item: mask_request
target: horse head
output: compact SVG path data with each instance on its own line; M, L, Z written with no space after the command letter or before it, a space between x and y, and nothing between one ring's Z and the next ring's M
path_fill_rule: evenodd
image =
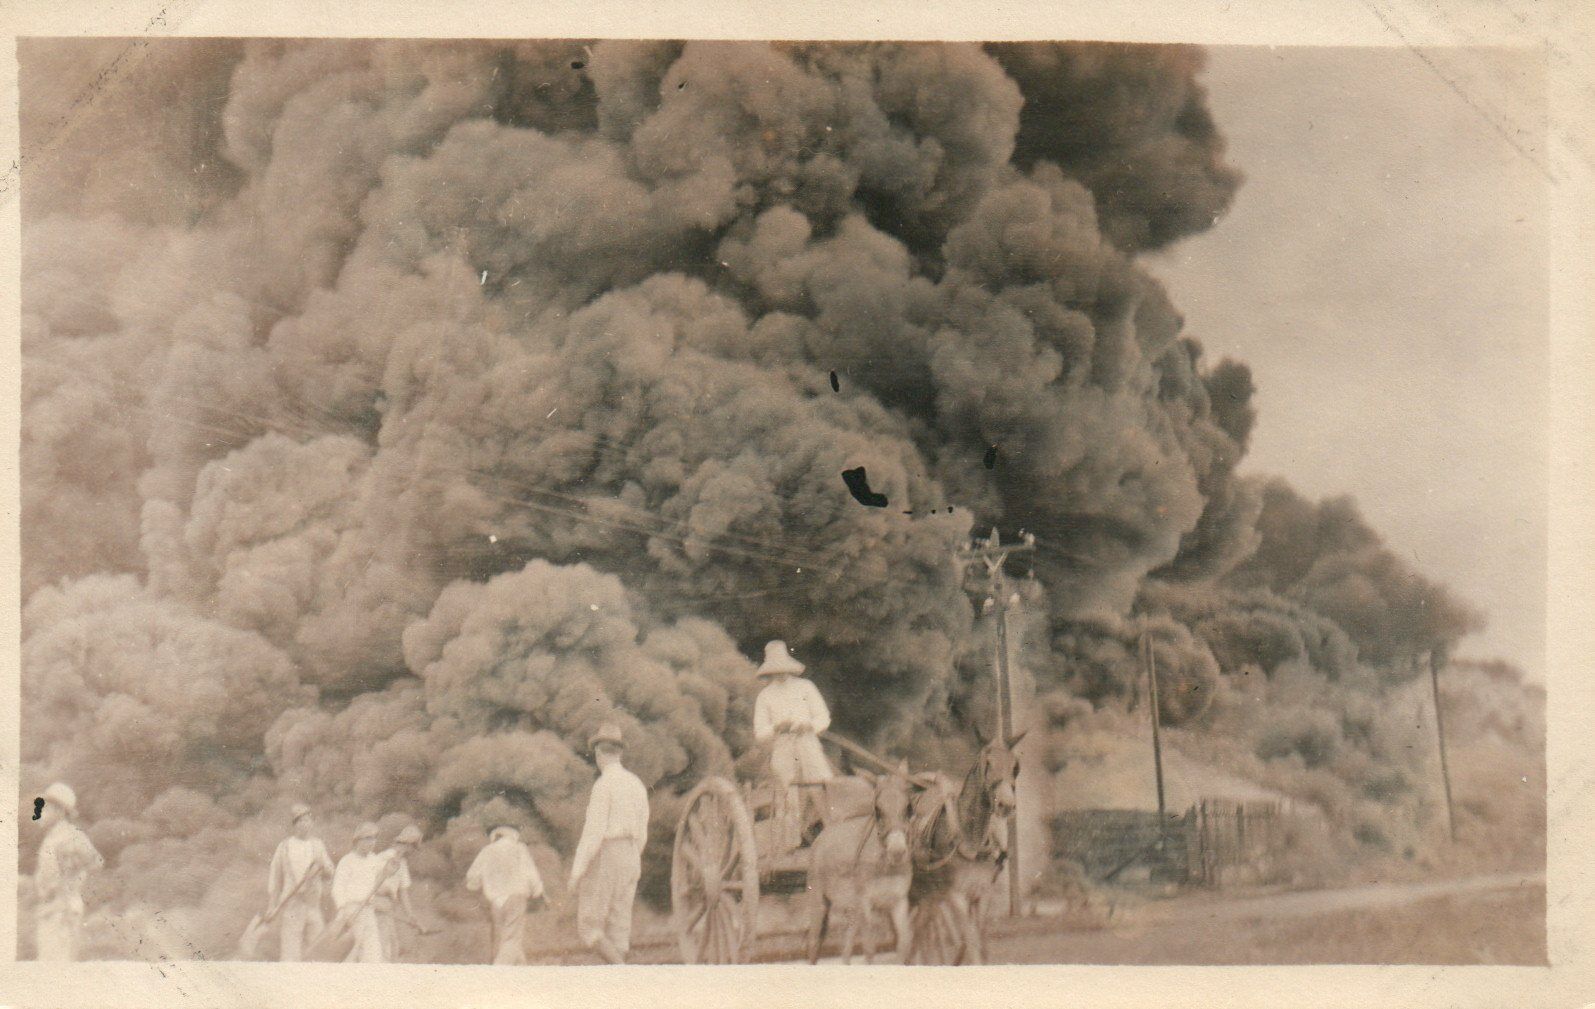
M874 787L874 812L888 859L894 862L906 858L908 851L908 828L911 800L910 782L905 761L898 772L871 776Z
M1018 746L1028 729L1005 741L999 737L983 744L977 763L978 775L981 787L994 816L1004 818L1012 814L1017 806L1017 781L1019 770Z

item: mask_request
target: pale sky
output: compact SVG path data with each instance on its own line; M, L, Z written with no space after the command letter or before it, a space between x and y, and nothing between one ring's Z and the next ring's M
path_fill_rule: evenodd
M1507 130L1518 146L1534 151L1543 93L1533 60L1503 51L1449 52L1427 63L1407 49L1284 49L1215 47L1205 77L1214 114L1229 140L1230 159L1248 175L1231 210L1215 228L1149 260L1212 360L1231 355L1251 364L1260 416L1246 470L1279 474L1314 499L1349 492L1395 550L1487 613L1490 627L1464 642L1460 655L1505 657L1544 679L1547 325L1545 248L1547 183L1537 167L1501 135ZM1491 88L1488 104L1467 98L1474 84ZM1460 84L1460 96L1429 63Z

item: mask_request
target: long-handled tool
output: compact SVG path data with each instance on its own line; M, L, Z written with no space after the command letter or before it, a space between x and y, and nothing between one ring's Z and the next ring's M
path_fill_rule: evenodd
M319 861L312 864L294 885L275 905L265 912L254 916L242 935L238 947L238 959L252 959L257 955L259 943L269 925L310 880L321 872L321 865Z
M340 940L346 937L353 924L372 903L384 884L398 869L403 860L395 855L385 865L367 897L351 912L347 906L339 911L333 921L311 945L308 952L320 953L327 943L335 939ZM438 930L425 928L406 915L407 922L421 935L433 935Z
M366 898L351 911L349 905L340 908L333 920L321 934L310 945L307 951L307 959L312 959L314 954L318 954L332 939L341 939L346 936L353 923L370 905L387 879L396 872L401 861L395 856L387 862Z

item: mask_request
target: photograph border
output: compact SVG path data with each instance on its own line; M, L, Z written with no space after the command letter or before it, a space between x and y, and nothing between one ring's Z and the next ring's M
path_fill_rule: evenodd
M168 36L418 37L578 37L790 39L1104 40L1214 44L1408 47L1496 128L1517 136L1510 104L1485 83L1449 76L1440 55L1447 47L1502 46L1539 50L1547 67L1550 136L1543 154L1551 189L1547 716L1547 967L1381 965L1230 967L1009 966L949 968L756 966L591 968L166 962L52 964L10 961L17 949L17 822L0 828L11 853L0 865L0 1006L254 1006L533 1005L855 1006L1019 1004L1237 1006L1582 1006L1595 1000L1595 878L1587 840L1595 834L1595 675L1595 614L1587 602L1595 588L1595 431L1588 388L1595 371L1592 295L1595 290L1595 134L1587 111L1595 106L1594 9L1578 0L1260 2L1256 0L1106 3L1082 11L1041 3L906 3L783 5L715 0L652 2L417 4L128 0L114 5L26 0L0 14L7 42L0 49L0 258L6 313L0 351L0 430L13 448L20 441L20 235L16 36L127 36L130 61L147 39ZM17 456L8 449L3 465L5 522L0 551L10 573L0 590L0 746L0 785L18 788L20 603Z

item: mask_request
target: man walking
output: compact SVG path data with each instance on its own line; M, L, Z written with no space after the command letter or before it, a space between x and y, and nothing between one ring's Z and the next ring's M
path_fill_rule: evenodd
M640 875L640 856L647 837L649 808L646 788L638 777L621 765L624 743L620 727L611 723L603 725L588 741L600 772L592 790L583 830L571 866L571 883L578 896L577 928L582 942L610 964L624 963L629 944L633 900Z
M478 854L467 872L466 885L469 890L481 893L488 904L491 921L492 964L497 965L521 965L525 963L525 926L528 900L543 897L543 885L528 847L521 841L518 831L510 825L498 825L490 832L489 842Z
M297 802L291 809L292 833L279 844L271 861L268 878L268 908L276 908L280 924L279 961L294 962L301 960L305 948L316 940L325 926L323 911L326 881L332 879L334 865L323 841L314 835L314 817L309 807Z
M77 807L75 792L67 785L57 782L44 790L38 823L47 831L38 852L34 884L37 897L36 918L36 954L39 961L74 961L76 957L85 911L82 888L89 875L103 867L103 859L86 834L73 823Z

